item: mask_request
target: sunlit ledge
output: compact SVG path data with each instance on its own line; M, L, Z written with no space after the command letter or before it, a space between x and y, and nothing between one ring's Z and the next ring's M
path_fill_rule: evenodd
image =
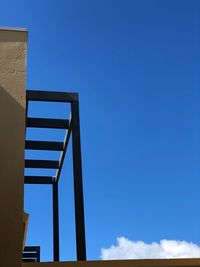
M74 262L57 262L29 263L23 263L22 267L75 267L163 267L174 266L179 267L183 266L187 267L194 266L200 266L200 260L199 258L197 259L167 259L135 260L116 260L104 261L100 261Z

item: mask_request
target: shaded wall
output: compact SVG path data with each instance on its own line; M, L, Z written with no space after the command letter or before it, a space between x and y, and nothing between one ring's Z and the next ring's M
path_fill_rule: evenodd
M25 90L26 68L27 33L26 31L13 30L4 30L0 29L0 153L0 213L1 211L0 220L0 266L16 267L21 266L22 238L23 221L22 217L23 213L23 191L24 169L24 151L25 129Z

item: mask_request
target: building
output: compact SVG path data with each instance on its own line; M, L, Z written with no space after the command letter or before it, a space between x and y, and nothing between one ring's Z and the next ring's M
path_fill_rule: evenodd
M78 266L97 267L109 267L160 266L200 266L200 259L145 260L103 261L86 261L83 200L82 183L81 158L80 149L78 97L77 93L54 93L30 91L26 91L26 67L27 45L27 31L23 29L0 29L0 114L1 130L0 134L1 160L0 177L1 181L0 192L0 209L1 213L0 228L0 238L1 242L0 253L1 257L0 266L11 267L52 267L74 267ZM31 184L36 183L52 184L54 203L53 207L54 221L54 262L50 263L30 262L22 262L23 238L23 214L24 182ZM75 188L76 223L77 261L73 262L59 262L59 230L57 193L57 185L68 140L72 133ZM45 120L41 119L27 118L28 101L37 101L48 101L69 102L71 105L72 116L71 120ZM25 142L25 133L26 127L36 127L59 128L66 129L67 133L66 138L62 144L39 142ZM53 149L62 151L61 162L39 161L24 161L24 150L26 149ZM38 177L37 183L33 176L24 177L24 168L36 168L39 166L45 168L51 167L58 170L56 177ZM32 252L28 250L28 255Z

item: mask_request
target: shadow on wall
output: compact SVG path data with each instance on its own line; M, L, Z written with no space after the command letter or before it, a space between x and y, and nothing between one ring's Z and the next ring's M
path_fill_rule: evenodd
M1 242L0 249L0 266L20 266L16 263L16 259L21 260L21 250L19 249L22 245L22 236L23 196L24 168L24 149L25 127L25 109L12 97L6 92L6 89L0 86L0 146L1 150L0 159L0 210L1 214L0 227L0 238ZM16 257L12 257L9 255L16 255Z

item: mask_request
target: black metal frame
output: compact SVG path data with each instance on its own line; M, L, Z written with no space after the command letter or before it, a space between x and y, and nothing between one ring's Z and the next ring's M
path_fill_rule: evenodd
M40 247L38 246L28 246L24 248L22 259L23 259L23 262L40 262Z
M47 176L25 176L25 184L52 184L53 206L53 249L54 261L59 261L59 214L58 191L58 184L64 160L71 134L72 136L73 169L74 175L74 194L75 212L76 234L77 261L86 261L86 247L85 234L84 211L83 186L82 181L82 170L81 151L80 130L79 107L79 99L77 93L54 92L26 90L26 95L27 107L26 114L27 117L26 122L26 127L32 127L62 129L66 129L66 134L64 142L57 142L26 140L25 145L25 149L36 150L45 150L60 151L61 153L60 161L48 160L25 160L25 168L42 168L57 169L56 175L55 177ZM58 119L54 119L32 118L28 117L28 105L29 101L65 102L71 104L71 118L68 120Z

